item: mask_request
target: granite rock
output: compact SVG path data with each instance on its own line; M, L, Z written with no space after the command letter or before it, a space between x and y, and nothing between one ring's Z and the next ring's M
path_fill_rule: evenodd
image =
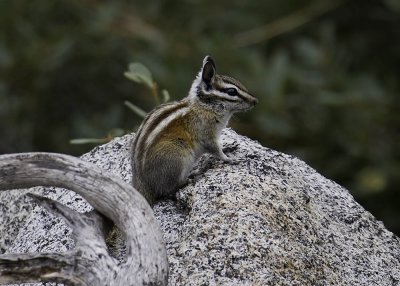
M347 190L330 180L325 178L299 159L264 147L258 143L235 133L230 129L225 129L221 137L225 153L236 160L234 165L228 165L207 155L203 156L195 168L201 174L194 177L193 182L178 192L176 201L161 201L154 206L154 211L164 233L170 265L169 285L400 285L400 239L386 229L384 225L358 204ZM33 206L20 190L0 193L0 251L13 253L31 251L64 251L74 246L69 230L62 221L38 207ZM96 148L81 157L130 183L131 177L129 158L129 145L134 135L126 135ZM80 212L88 211L92 208L79 196L70 191L56 188L36 188L29 190L58 200Z

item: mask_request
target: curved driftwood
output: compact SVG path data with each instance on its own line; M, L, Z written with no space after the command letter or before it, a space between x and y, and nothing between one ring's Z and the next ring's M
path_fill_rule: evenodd
M91 164L74 157L60 154L44 153L25 153L0 156L0 190L4 190L42 186L53 186L67 188L81 195L97 210L87 214L80 214L57 202L41 197L31 195L34 201L49 210L64 217L68 225L72 228L77 243L74 249L65 253L41 254L37 253L27 254L11 254L0 256L0 284L12 283L53 281L70 285L166 285L168 275L168 267L166 251L161 232L150 207L142 196L131 186ZM98 212L113 221L124 234L126 239L126 262L120 263L108 254L102 229L102 219Z

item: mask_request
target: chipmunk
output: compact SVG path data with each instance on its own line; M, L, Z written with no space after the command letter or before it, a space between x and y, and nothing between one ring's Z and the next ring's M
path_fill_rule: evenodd
M133 185L147 200L152 206L159 198L170 197L175 194L179 187L184 185L191 170L197 159L204 153L209 153L228 163L232 164L233 160L224 154L218 141L221 131L227 124L233 113L246 111L254 107L258 101L241 83L232 77L216 74L216 64L210 56L205 56L201 69L191 86L188 96L180 101L162 104L147 115L138 130L133 143L132 154Z

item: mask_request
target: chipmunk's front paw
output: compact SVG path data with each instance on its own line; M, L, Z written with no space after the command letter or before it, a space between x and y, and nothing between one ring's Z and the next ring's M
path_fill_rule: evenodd
M233 164L234 163L234 159L231 158L222 153L222 156L221 154L220 159L224 162L229 164Z
M237 151L237 150L239 146L240 145L236 142L233 143L223 147L222 149L224 153L232 153L236 151Z
M228 163L226 164L236 165L240 164L246 161L246 160L242 158L237 158L235 157L233 158L225 156L227 157L223 159L223 162Z

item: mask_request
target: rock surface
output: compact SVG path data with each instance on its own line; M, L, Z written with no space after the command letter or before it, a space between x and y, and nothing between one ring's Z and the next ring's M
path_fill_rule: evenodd
M164 234L170 263L169 285L400 285L400 239L390 232L368 212L362 208L344 188L325 178L297 158L268 149L251 140L226 129L221 138L226 155L236 159L236 164L228 165L207 156L203 157L196 168L205 172L195 178L194 182L178 192L176 201L161 201L153 207ZM61 251L71 248L74 244L69 235L70 231L61 220L34 206L23 196L21 191L0 192L0 252ZM131 180L129 157L129 144L133 135L127 135L94 149L82 157L127 181ZM91 208L81 197L67 190L36 188L32 191L56 199L81 212Z

